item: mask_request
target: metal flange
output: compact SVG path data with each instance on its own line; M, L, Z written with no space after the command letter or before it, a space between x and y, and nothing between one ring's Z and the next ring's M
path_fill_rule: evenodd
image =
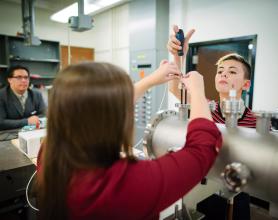
M178 115L178 112L171 110L167 110L165 111L161 111L157 112L147 125L144 131L143 146L144 152L148 158L153 159L155 158L155 156L151 150L152 148L152 140L154 132L159 122L170 116L174 116Z

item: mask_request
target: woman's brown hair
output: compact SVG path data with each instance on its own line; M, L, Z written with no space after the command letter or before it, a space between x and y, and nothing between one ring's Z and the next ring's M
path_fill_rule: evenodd
M67 200L67 190L73 172L82 169L88 169L105 168L110 166L115 162L120 159L120 152L123 152L127 159L133 160L132 150L134 118L133 117L133 105L134 91L132 83L125 71L111 64L91 62L93 63L83 63L70 66L60 72L54 82L49 99L47 131L47 137L42 152L42 170L39 174L38 183L38 203L40 211L40 219L46 220L55 219L68 219Z

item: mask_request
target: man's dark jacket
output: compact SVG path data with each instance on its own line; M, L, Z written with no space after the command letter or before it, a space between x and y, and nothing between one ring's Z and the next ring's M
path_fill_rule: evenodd
M22 106L20 102L9 86L0 89L0 130L13 129L20 128L28 124L28 117L35 115L41 117L45 115L46 107L41 94L38 90L28 89L28 97L25 104L25 111L23 112Z

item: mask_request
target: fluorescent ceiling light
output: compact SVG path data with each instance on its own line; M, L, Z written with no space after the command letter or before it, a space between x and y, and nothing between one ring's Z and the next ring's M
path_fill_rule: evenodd
M79 4L75 3L71 5L54 14L50 17L51 19L52 20L63 23L67 23L70 16L77 16L78 14L78 5Z
M123 0L102 0L98 1L94 1L96 3L93 3L99 6L104 7L105 7L116 3L121 1ZM92 2L92 1L88 1L91 2Z
M86 15L91 13L96 12L104 8L112 5L119 2L124 1L122 0L84 0L84 14L86 14ZM78 4L77 2L61 10L54 14L50 17L51 19L52 20L63 23L68 23L69 17L74 16L78 16Z

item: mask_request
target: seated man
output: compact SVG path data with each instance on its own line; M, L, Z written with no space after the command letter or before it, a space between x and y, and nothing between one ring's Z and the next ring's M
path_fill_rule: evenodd
M219 94L219 102L217 102L216 109L212 114L214 122L219 123L225 123L225 119L223 116L220 106L220 102L225 99L229 98L229 90L234 89L236 90L236 98L241 99L243 91L247 91L251 84L250 80L251 72L251 68L249 63L241 56L235 53L233 53L222 57L216 62L217 67L217 71L215 77L215 87ZM244 110L238 121L238 125L251 128L256 128L256 117L247 106ZM175 62L181 66L177 51L181 49L180 42L176 39L175 35L171 35L167 46L169 51L174 57ZM169 88L172 93L180 100L180 91L178 87L179 80L172 80L169 84ZM188 49L188 42L190 38L194 32L194 30L190 30L185 38L184 47L184 60ZM174 25L174 30L175 34L178 30L178 27Z
M22 66L12 66L8 71L8 79L9 85L5 87L0 90L0 130L13 129L24 127L26 125L39 125L39 116L44 116L46 108L44 101L40 92L29 88L30 72L26 67Z

